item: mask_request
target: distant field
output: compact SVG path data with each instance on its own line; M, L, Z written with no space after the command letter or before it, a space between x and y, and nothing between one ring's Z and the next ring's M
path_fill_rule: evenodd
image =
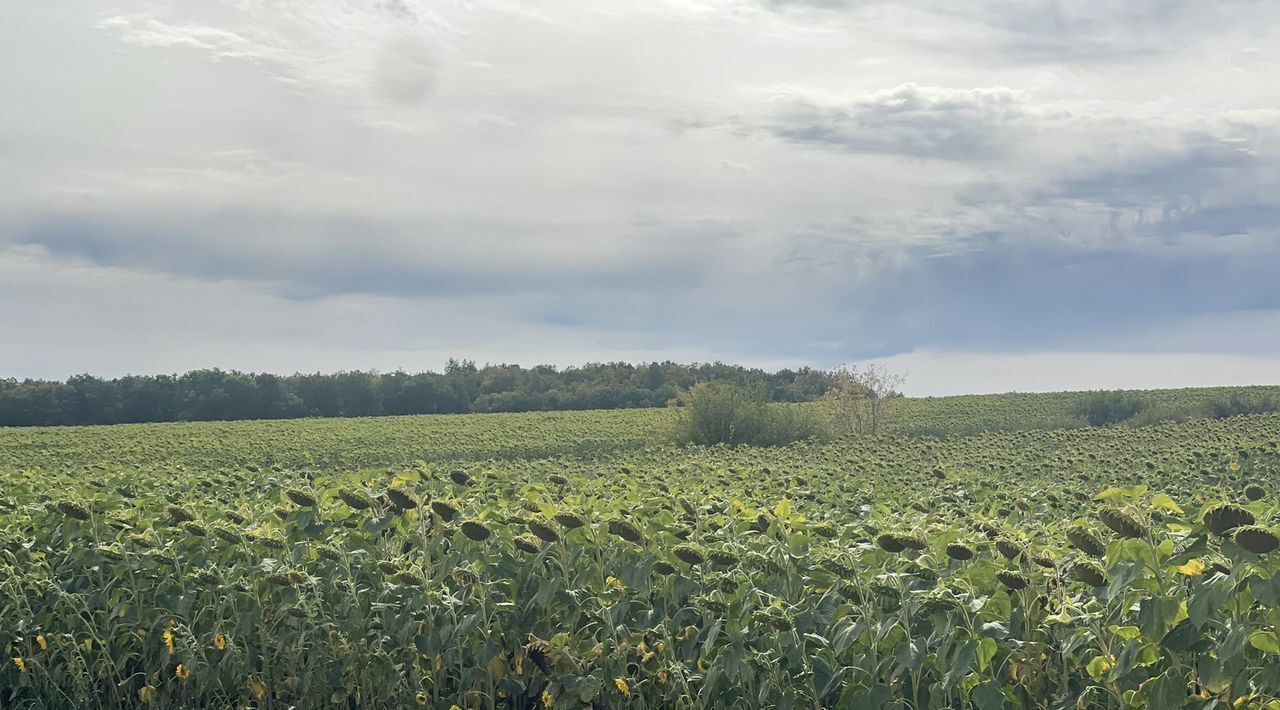
M774 448L682 448L658 444L668 409L0 430L0 707L405 707L458 708L1183 707L1280 705L1280 538L1280 414L1135 427L1021 430L1069 423L1079 393L906 400L901 427L915 431L992 430L975 436L866 438ZM1150 392L1159 407L1194 409L1223 390Z
M345 419L320 419L0 429L0 467L65 469L72 467L179 465L192 469L250 466L347 470L366 467L408 465L417 460L447 461L599 455L661 444L674 411L662 408L506 414L434 415ZM1086 392L1011 394L903 399L895 427L900 433L942 435L1075 427L1084 425L1072 412ZM1280 387L1159 390L1144 393L1156 409L1171 413L1188 412L1235 392L1280 393Z

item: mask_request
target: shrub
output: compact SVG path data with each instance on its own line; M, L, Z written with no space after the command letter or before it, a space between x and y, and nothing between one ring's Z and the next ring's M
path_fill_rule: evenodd
M767 391L759 385L740 387L725 383L701 383L682 393L678 399L683 405L675 423L674 437L679 443L706 445L720 444L770 446L785 445L799 440L817 437L822 432L813 416L796 405L771 405Z
M1255 415L1280 411L1280 398L1265 394L1248 395L1236 392L1223 399L1217 399L1210 403L1208 413L1211 418L1218 419L1224 419L1239 415Z
M1130 419L1148 407L1148 401L1138 393L1118 391L1101 391L1089 393L1076 407L1076 414L1082 417L1092 426L1107 426L1117 424Z

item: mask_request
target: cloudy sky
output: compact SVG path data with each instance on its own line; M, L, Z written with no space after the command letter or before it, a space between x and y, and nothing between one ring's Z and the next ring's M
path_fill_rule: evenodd
M268 371L438 368L449 355L523 364L649 359L722 360L770 367L880 360L908 373L911 393L1280 382L1280 4L1266 1L1112 0L649 0L633 3L461 0L165 0L125 2L0 2L0 377L169 372L211 366Z

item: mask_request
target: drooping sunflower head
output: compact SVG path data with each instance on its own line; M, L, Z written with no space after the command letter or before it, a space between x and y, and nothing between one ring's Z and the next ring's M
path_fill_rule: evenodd
M1121 537L1133 539L1146 537L1150 530L1135 517L1124 511L1117 508L1108 506L1099 510L1098 517L1105 526Z
M553 516L554 520L567 530L572 530L583 526L586 524L580 516L572 512L566 511L562 511Z
M727 567L736 566L739 562L739 556L735 553L729 550L723 549L709 551L708 557L712 562L718 565Z
M705 556L701 550L696 546L691 544L681 544L676 546L672 549L672 553L681 561L691 565L695 565L700 564L705 561Z
M203 537L207 536L207 529L203 526L193 521L186 521L180 525L182 530L195 537Z
M453 502L441 499L431 500L430 507L434 514L445 522L451 522L458 514L458 507Z
M243 541L243 537L239 531L224 525L219 525L212 528L214 535L219 538L231 544L238 544Z
M1048 569L1052 569L1056 568L1057 564L1055 560L1051 555L1044 551L1033 552L1028 555L1029 559L1038 566Z
M286 490L285 494L288 499L296 505L303 507L316 507L318 502L313 495L300 489L292 488Z
M73 519L83 521L88 520L90 516L89 508L83 504L73 501L61 501L55 504L55 508L64 515Z
M1203 520L1209 531L1216 535L1225 536L1236 528L1255 524L1256 519L1252 512L1241 506L1228 503L1215 506L1206 512Z
M975 555L975 551L967 545L962 543L952 543L946 546L946 553L949 558L959 561L967 561L972 559Z
M477 521L469 520L462 523L460 527L462 534L473 541L483 541L489 538L491 534L490 529L482 523Z
M1103 543L1092 531L1080 526L1074 526L1066 531L1066 536L1071 545L1093 557L1103 557L1106 552L1106 547Z
M372 506L374 502L367 494L357 489L351 489L343 488L338 491L339 498L350 507L356 510L363 510Z
M960 601L951 591L944 589L937 589L919 595L919 609L926 614L947 613L960 609Z
M1073 565L1071 569L1072 575L1077 579L1092 587L1103 587L1107 582L1105 571L1097 563L1090 560L1083 560Z
M643 537L639 529L629 521L618 519L610 522L608 526L609 532L629 542L638 544L642 541Z
M400 510L409 510L418 507L419 502L417 496L410 490L402 486L391 486L386 489L385 494L393 506Z
M527 534L518 536L514 540L514 544L517 549L530 554L535 554L539 552L540 548L540 544L537 538Z
M537 668L545 674L551 674L555 664L553 647L545 641L535 639L528 644L525 649L527 657L532 661Z
M811 532L817 536L826 539L833 539L838 536L838 531L832 524L825 522L820 522L810 527Z
M996 541L995 546L1000 555L1009 561L1014 561L1025 555L1025 550L1020 544L1006 538L1002 538Z
M1247 525L1236 528L1233 533L1236 544L1249 552L1260 555L1269 553L1280 547L1280 538L1264 527L1255 525Z
M902 540L901 536L890 532L878 534L874 541L878 547L886 552L895 553L899 553L906 549L906 547Z
M532 518L527 521L526 525L528 529L533 535L546 542L555 542L559 540L559 535L554 529L535 518Z
M157 546L157 541L152 537L143 533L136 533L128 536L127 538L130 543L138 547L149 549Z
M997 580L1007 588L1015 591L1025 589L1029 584L1028 578L1020 572L1013 570L1002 570L996 573Z

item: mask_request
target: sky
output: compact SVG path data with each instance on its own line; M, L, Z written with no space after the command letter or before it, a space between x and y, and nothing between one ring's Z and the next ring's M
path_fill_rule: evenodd
M448 357L531 365L623 360L725 361L769 368L879 362L906 374L908 394L1280 383L1280 3L1250 0L975 0L650 0L634 3L460 0L61 0L56 3L0 3L0 378L174 372L207 366L273 372L439 369Z

